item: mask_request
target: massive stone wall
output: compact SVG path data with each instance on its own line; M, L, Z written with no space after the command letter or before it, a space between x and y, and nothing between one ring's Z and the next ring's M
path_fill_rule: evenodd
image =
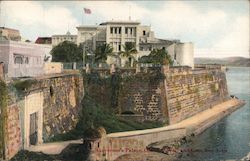
M43 106L43 137L44 141L48 140L49 138L59 134L65 133L73 129L76 125L78 121L81 110L81 100L83 96L83 83L81 75L72 75L70 76L66 76L43 80L43 87L44 85L43 93L44 97Z
M0 120L0 144L0 159L10 159L22 148L27 150L30 146L30 128L32 120L31 119L31 115L35 113L37 114L37 135L37 144L50 140L54 136L68 132L74 128L78 122L81 111L81 102L83 95L83 85L82 76L78 73L73 74L63 74L55 76L47 76L26 80L19 80L19 85L8 84L9 91L6 94L8 98L6 108L3 108L1 104ZM0 104L3 103L3 97L1 97Z
M19 110L20 110L16 103L12 105L9 105L7 109L7 121L5 139L6 137L5 144L5 151L6 159L9 159L13 157L20 149L22 145L21 134L20 115Z
M0 160L10 159L12 157L19 151L22 145L21 134L21 128L20 109L16 103L15 96L14 98L11 92L10 94L7 86L4 82L0 80L1 84L0 93ZM4 86L2 85L5 84Z
M166 104L166 99L163 79L161 73L156 73L159 71L152 71L147 73L139 73L122 82L119 94L118 101L118 107L120 111L121 116L129 117L127 116L130 115L132 120L134 115L140 115L144 118L139 120L144 121L160 121L165 122L167 117Z
M161 127L161 128L136 131L123 132L119 133L113 133L106 135L102 135L102 137L96 140L94 140L89 144L91 144L90 157L89 159L94 160L107 160L112 161L119 157L120 156L131 153L143 153L148 152L147 146L153 143L159 142L163 140L176 140L181 138L187 135L187 133L186 128L172 128L174 129Z
M116 107L119 114L129 120L129 118L141 121L160 121L171 124L176 123L195 114L224 101L228 96L228 94L225 73L221 70L220 66L201 66L193 70L189 67L173 67L171 68L165 66L161 67L145 67L134 70L117 70L113 73L111 73L107 70L92 70L92 72L100 75L98 76L104 79L94 84L92 79L88 85L89 94L98 102L106 106L112 106L110 102L117 101ZM112 82L105 78L111 78L116 74L120 75L121 77L117 91L115 92L116 98L112 97L114 95L114 91L112 91ZM105 81L108 83L103 83Z
M73 74L64 74L51 76L47 76L39 77L30 81L24 91L24 95L20 97L20 101L18 102L24 101L24 103L20 104L23 113L22 116L23 120L22 125L27 132L24 132L24 140L27 140L29 133L29 124L29 119L31 114L37 113L38 119L38 125L40 125L40 120L42 125L38 127L38 143L44 141L48 141L54 136L68 132L73 129L76 125L78 121L79 117L81 113L81 102L83 95L83 85L82 76L78 73ZM24 148L29 146L29 141L25 141ZM26 82L22 84L27 84Z
M211 107L222 102L227 98L228 94L225 73L218 69L200 69L192 70L189 68L173 68L168 71L165 71L166 79L165 83L166 85L168 113L169 115L169 122L170 124L178 122L195 114Z

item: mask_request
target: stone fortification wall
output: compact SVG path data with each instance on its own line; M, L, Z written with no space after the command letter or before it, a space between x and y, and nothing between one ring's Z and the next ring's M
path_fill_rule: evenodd
M227 84L226 80L225 73L220 70L220 68L212 68L198 69L192 70L189 68L171 68L165 70L166 80L165 79L167 97L167 101L169 121L170 124L178 122L195 114L213 106L220 103L224 101L228 98Z
M19 107L15 104L13 104L8 106L7 111L6 131L5 136L6 140L5 141L5 151L6 159L10 159L11 158L21 149L22 145L21 134L20 115Z
M101 138L91 142L91 146L90 157L93 160L107 160L112 161L122 155L132 153L136 154L137 153L144 153L148 151L147 146L153 143L155 143L164 140L172 140L179 139L185 136L186 136L186 129L184 128L173 128L175 129L166 128L162 127L162 128L149 129L145 130L135 131L116 133L112 133L107 135L103 135Z
M62 134L68 132L73 129L76 125L78 121L81 111L81 102L83 95L83 84L82 77L79 73L77 74L63 74L55 76L45 76L30 80L24 80L23 83L18 83L26 86L24 90L24 87L20 87L23 91L22 95L19 102L23 101L20 105L23 112L22 116L22 125L26 130L24 133L25 144L24 147L28 147L30 142L26 140L28 139L29 131L30 115L35 113L38 117L38 143L43 141L47 141L58 134Z
M120 90L118 98L118 107L120 111L121 116L126 116L124 117L132 116L129 118L134 119L134 115L139 115L143 116L143 119L139 118L136 120L145 121L159 121L166 122L167 114L166 100L164 84L164 77L161 72L161 68L157 68L153 70L148 69L147 71L142 71L132 76L123 79L121 83Z
M79 75L67 75L69 76L58 77L45 80L42 81L42 85L44 98L43 105L43 136L44 142L51 137L56 136L54 135L65 133L73 129L76 125L78 121L81 111L81 100L83 96L83 90L82 77Z
M9 92L8 86L4 82L0 80L0 132L0 160L7 160L14 156L21 148L22 144L21 135L21 124L20 113L20 109L17 104L15 99L12 94L12 93Z
M221 66L205 65L200 65L199 68L193 69L187 66L175 67L170 68L165 66L161 67L144 67L129 69L115 69L115 71L111 72L107 69L103 70L92 69L91 72L99 75L99 77L104 78L100 83L93 83L93 81L89 81L88 90L91 96L96 99L96 101L108 107L112 106L112 102L117 102L117 104L113 104L117 110L121 117L129 118L140 121L160 121L171 124L176 123L195 114L222 102L228 98L228 94L225 73L221 70ZM116 74L120 76L120 80L116 89L112 90L115 85L112 82L112 76ZM103 83L105 79L106 83Z
M8 85L9 91L6 93L7 97L1 97L2 102L8 98L6 107L1 104L0 123L1 134L0 137L0 159L10 159L21 149L28 149L31 144L30 137L31 139L30 126L36 124L37 128L37 140L36 145L49 140L54 136L68 132L74 128L78 122L81 111L81 102L83 95L83 85L82 76L79 74L67 74L50 77L42 77L34 79L23 80L19 80L15 83L9 83ZM37 120L32 120L30 116L34 114L37 114Z

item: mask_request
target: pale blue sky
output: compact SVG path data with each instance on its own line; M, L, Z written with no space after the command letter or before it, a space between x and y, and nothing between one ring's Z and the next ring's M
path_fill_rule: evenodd
M210 57L242 56L249 57L249 1L245 0L236 1L236 0L230 1L152 1L72 1L26 1L22 2L10 1L3 1L1 4L1 17L0 25L3 26L19 29L23 37L34 41L39 36L50 36L54 34L65 34L68 29L75 34L77 31L75 27L82 24L82 16L84 19L83 23L91 25L112 19L117 20L128 20L129 14L129 7L132 20L140 20L142 25L151 25L156 37L168 39L179 39L184 42L192 41L195 45L195 56ZM91 15L83 15L83 7L93 10Z

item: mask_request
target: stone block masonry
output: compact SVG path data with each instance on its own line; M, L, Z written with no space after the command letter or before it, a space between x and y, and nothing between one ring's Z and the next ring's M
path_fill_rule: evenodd
M164 118L167 118L167 114L164 110L165 107L166 109L166 104L164 84L163 80L160 78L156 78L157 76L156 75L152 76L152 73L138 73L135 77L127 80L128 81L123 81L120 90L118 100L118 107L120 110L121 115L131 114L130 115L132 119L134 114L135 115L143 115L144 117L145 118L141 121L160 121L165 122Z
M112 91L107 84L93 83L89 84L89 93L101 104L108 104L110 107L110 102L115 100L118 103L112 108L117 108L118 114L122 117L134 119L138 121L159 121L170 124L176 123L215 105L225 101L228 97L226 78L224 71L222 71L220 66L200 66L194 69L187 67L172 67L170 68L166 66L159 67L141 68L135 71L131 69L125 70L117 69L110 74L107 70L90 70L94 73L98 73L100 77L105 78L112 77L115 73L121 76L119 87L115 93L117 98L112 97Z
M8 86L9 90L7 94L6 108L1 109L0 118L6 120L0 122L1 133L0 142L0 160L5 159L10 159L21 149L28 149L32 145L37 145L50 140L54 136L68 132L74 128L78 122L81 112L81 102L83 95L83 84L82 77L78 72L73 74L65 74L35 78L31 80L22 80L19 82L21 86L14 88L11 83Z
M48 140L52 137L58 134L62 134L68 132L73 129L76 125L78 121L81 111L81 100L83 96L83 83L81 75L68 75L66 76L53 78L45 80L42 80L41 85L42 85L44 98L43 105L43 137L44 141Z
M21 127L20 122L19 107L15 104L8 106L7 111L7 115L6 140L5 145L6 143L6 149L5 151L6 155L6 159L10 159L11 158L20 150L22 145L21 134Z
M167 102L169 121L170 124L176 123L206 109L210 108L215 105L225 101L228 97L228 93L227 88L225 73L219 69L208 69L194 70L178 68L175 69L173 68L168 71L165 71L166 76L165 85L166 83Z

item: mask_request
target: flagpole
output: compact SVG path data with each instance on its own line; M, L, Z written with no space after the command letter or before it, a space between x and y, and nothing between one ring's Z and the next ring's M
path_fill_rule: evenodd
M83 11L82 18L82 24L83 26L83 21L84 13Z

